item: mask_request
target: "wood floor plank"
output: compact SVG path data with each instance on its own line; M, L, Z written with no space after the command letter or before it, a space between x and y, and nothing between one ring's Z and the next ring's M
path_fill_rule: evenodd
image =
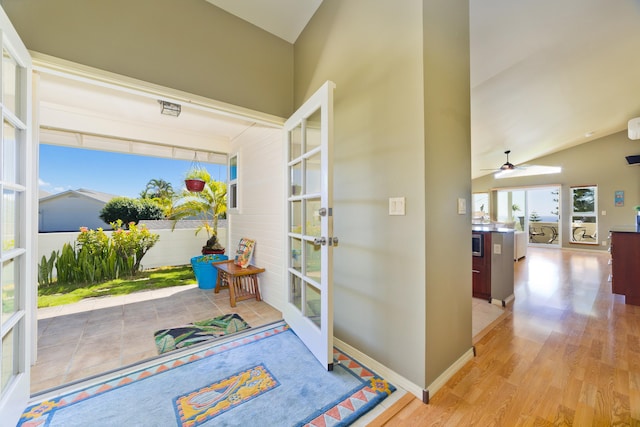
M515 264L515 301L507 309L507 315L475 341L476 355L437 392L426 405L415 399L377 426L466 426L470 425L529 426L640 425L640 307L625 305L623 297L611 294L611 284L608 280L608 254L600 252L557 250L530 247L527 256Z
M415 396L409 393L407 393L401 397L382 414L375 419L375 420L368 424L369 427L379 427L383 426L392 418L397 414L403 410L406 406L415 401Z

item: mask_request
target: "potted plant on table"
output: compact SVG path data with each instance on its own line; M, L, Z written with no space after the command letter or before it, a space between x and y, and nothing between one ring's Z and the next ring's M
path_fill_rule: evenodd
M216 275L207 274L206 276L199 274L203 270L213 270L214 274L218 271L211 264L215 261L227 260L229 258L224 255L225 249L218 240L217 232L218 218L226 212L226 184L212 179L207 169L198 169L190 170L187 176L205 181L202 191L194 192L187 189L183 190L171 209L169 217L173 220L173 229L178 221L184 219L196 219L201 221L195 232L196 236L203 229L207 234L206 244L202 248L202 256L192 257L191 263L200 287L209 289L215 287Z

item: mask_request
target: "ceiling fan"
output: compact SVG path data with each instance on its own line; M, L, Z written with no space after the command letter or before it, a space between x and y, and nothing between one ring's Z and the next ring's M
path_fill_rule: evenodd
M517 166L509 162L509 155L511 151L509 149L504 152L506 156L506 162L497 169L483 169L486 170L492 170L497 172L508 171L519 169L522 167L518 166Z

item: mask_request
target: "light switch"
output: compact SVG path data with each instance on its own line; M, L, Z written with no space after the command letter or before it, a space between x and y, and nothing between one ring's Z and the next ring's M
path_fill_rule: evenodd
M499 244L494 244L493 246L493 250L494 254L498 254L497 255L501 254L501 245Z
M393 198L389 198L389 215L405 215L405 198L403 197L391 197Z
M460 215L466 214L466 199L462 198L458 198L458 204L457 202L458 208L458 214L462 214Z

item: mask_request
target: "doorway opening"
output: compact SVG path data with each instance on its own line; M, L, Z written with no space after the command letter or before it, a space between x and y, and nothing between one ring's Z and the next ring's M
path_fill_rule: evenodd
M557 248L561 247L561 217L560 213L561 199L561 187L557 185L546 186L499 189L495 189L496 203L496 213L498 222L509 223L517 230L528 232L528 244L532 246L551 247Z
M228 105L218 110L215 102L201 99L183 101L180 117L160 115L159 97L181 102L177 92L164 88L144 86L126 80L121 87L100 79L101 73L96 69L96 76L85 71L49 72L46 64L37 61L40 141L47 144L112 152L191 160L195 151L213 153L212 163L226 164L227 153L232 152L234 140L249 133L256 136L263 129L272 132L282 127L275 118L233 112ZM281 313L265 301L241 301L236 308L231 309L227 291L200 290L195 284L184 289L168 289L153 295L135 294L107 303L106 298L99 298L37 320L31 346L38 357L31 369L32 395L129 366L158 356L153 337L154 331L178 326L236 311L253 327L282 319ZM150 348L140 347L142 340L151 344ZM231 242L227 247L233 252Z

